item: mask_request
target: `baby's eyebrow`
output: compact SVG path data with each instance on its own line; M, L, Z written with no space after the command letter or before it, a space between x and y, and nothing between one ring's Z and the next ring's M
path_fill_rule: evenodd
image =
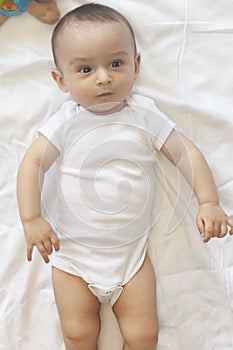
M69 64L72 66L79 64L88 64L94 60L96 58L94 57L80 56L76 56L72 58ZM112 59L122 57L127 58L129 57L129 53L128 52L123 50L118 50L120 51L114 51L109 53L109 58Z
M77 64L87 63L89 61L93 59L94 58L86 57L74 57L70 62L70 64L71 66Z
M117 52L113 52L112 51L111 56L115 56L113 57L118 56L122 56L129 57L129 56L128 52L124 51L115 51Z

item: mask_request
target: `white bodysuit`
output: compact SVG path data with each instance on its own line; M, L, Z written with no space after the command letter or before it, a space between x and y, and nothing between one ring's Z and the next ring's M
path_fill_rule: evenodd
M109 302L112 306L122 291L122 287L133 277L140 268L146 255L148 237L152 223L152 208L154 201L154 168L157 152L162 146L174 127L174 123L157 110L152 100L139 95L133 95L127 99L125 106L120 112L104 115L96 115L82 108L72 101L66 102L58 113L51 117L39 131L59 150L60 154L57 161L60 170L57 189L56 200L57 204L55 224L60 243L60 250L54 254L52 265L66 272L82 277L87 283L90 289L102 302Z

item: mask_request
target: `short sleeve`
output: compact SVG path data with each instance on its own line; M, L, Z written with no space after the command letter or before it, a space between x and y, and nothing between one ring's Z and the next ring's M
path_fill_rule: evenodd
M62 136L64 128L64 125L68 119L72 117L76 112L76 103L73 101L68 101L64 103L59 111L53 115L38 129L38 133L44 135L60 152L62 148Z
M152 142L154 147L159 151L166 141L168 137L174 129L176 125L173 121L168 118L164 113L159 110L152 99L139 95L133 95L133 96L128 103L132 104L134 109L136 109L140 117L140 122L143 122L143 127L145 131L151 135Z

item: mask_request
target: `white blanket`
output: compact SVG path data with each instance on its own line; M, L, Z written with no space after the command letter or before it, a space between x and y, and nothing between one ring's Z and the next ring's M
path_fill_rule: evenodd
M233 3L229 0L156 0L105 0L100 2L114 7L127 16L135 29L139 48L142 54L142 65L140 77L135 86L135 91L155 99L158 107L177 123L177 127L199 146L206 157L213 172L223 208L230 214L233 209L233 164L231 164L233 147L233 88L233 42ZM0 350L64 350L60 327L52 290L50 276L51 267L43 263L38 253L34 251L33 262L26 262L26 247L17 209L15 190L17 168L27 147L35 137L39 125L60 107L66 96L58 90L50 76L50 70L53 66L50 47L51 26L41 23L25 13L8 19L0 28L0 134L0 197ZM149 250L157 278L157 303L160 325L158 350L233 350L233 238L213 239L207 244L203 243L196 228L195 219L197 207L195 198L189 196L188 186L168 162L161 157L161 167L166 173L166 199L159 219L152 231ZM99 350L121 350L122 339L112 312L105 306L101 309L102 327ZM87 1L77 0L56 1L62 14ZM161 173L157 181L164 181Z

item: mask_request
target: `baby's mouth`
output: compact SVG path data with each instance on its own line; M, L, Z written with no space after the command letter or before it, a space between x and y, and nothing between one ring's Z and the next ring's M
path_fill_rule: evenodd
M112 92L104 92L99 94L98 93L98 97L102 97L109 96L113 94Z

